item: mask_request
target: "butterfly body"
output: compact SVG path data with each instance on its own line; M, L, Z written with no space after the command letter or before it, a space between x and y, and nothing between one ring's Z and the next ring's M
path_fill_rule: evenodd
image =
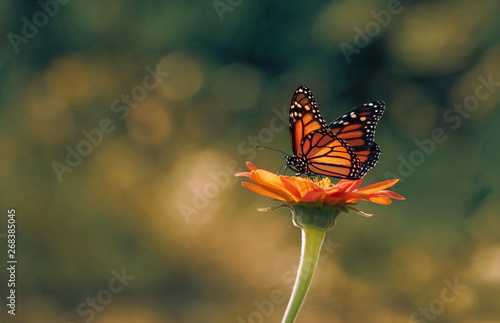
M311 91L307 86L302 85L295 91L290 108L290 136L294 155L286 157L286 165L299 174L311 175L316 174L349 179L358 179L364 176L376 163L380 154L379 146L373 141L375 126L384 111L385 104L381 101L373 101L357 107L337 119L332 124L328 125L321 115Z
M312 172L311 171L309 167L309 161L306 159L301 157L295 156L287 156L286 159L286 164L293 170L297 173L301 174L305 174L308 176L310 176Z

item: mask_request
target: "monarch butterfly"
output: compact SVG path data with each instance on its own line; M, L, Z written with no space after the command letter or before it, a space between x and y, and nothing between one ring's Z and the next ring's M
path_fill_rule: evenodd
M293 156L286 156L286 166L300 174L320 174L334 177L350 179L358 179L362 177L377 163L380 153L379 147L374 141L375 126L383 113L386 105L383 101L373 101L357 107L337 119L329 125L325 121L318 110L315 99L310 89L303 84L296 90L292 99L289 118L290 133Z

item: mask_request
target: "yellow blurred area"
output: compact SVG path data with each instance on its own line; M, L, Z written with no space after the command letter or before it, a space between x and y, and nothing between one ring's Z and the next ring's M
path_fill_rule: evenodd
M43 143L47 145L55 145L60 143L65 138L71 134L74 128L73 119L71 115L67 110L69 102L67 101L71 95L65 94L62 91L56 96L51 95L47 79L40 74L37 74L33 76L27 89L27 95L25 99L30 108L30 119L35 122L30 123L29 131L34 137L39 139ZM73 99L82 98L81 93L73 95ZM52 125L56 123L61 125L57 128Z
M89 166L88 187L88 192L100 192L97 196L105 202L111 202L121 197L132 189L136 184L140 182L146 169L144 161L141 161L130 148L122 144L115 143L114 148L99 152L91 162ZM93 193L91 196L95 196Z
M413 247L407 247L398 249L392 252L388 260L388 276L390 279L393 286L398 290L404 293L416 292L420 290L432 279L435 272L434 266L435 261L432 260L428 252L419 248Z
M165 107L165 103L157 99L146 99L146 101L142 102L134 109L132 111L130 115L125 121L125 126L128 136L137 143L145 146L154 147L158 147L165 143L170 136L172 131L171 110Z
M89 70L89 66L81 59L76 57L66 57L61 59L57 59L51 63L45 75L45 79L47 90L46 94L49 98L53 98L57 99L56 106L60 105L63 109L75 104L91 95L91 90L95 90L93 86L91 70Z
M157 69L165 73L169 73L169 74L158 87L159 92L167 99L177 101L188 99L198 92L203 83L204 79L203 71L196 60L189 55L179 52L174 52L162 58L157 65Z
M482 282L487 283L500 283L500 244L486 243L484 245L480 245L476 254L473 260L473 272L474 276L479 278Z
M229 129L230 123L228 104L219 97L209 96L202 96L191 101L187 106L185 124L185 130L190 136L190 138L200 141L208 137L210 138L223 137Z
M137 307L134 302L122 302L108 311L102 313L102 315L97 316L94 322L99 323L127 322L134 323L141 323L145 322L158 323L172 323L176 321L163 311L156 309L152 306L148 308L147 306L141 307Z
M393 29L390 36L391 52L394 60L400 62L406 72L414 71L446 73L453 72L463 68L481 40L483 36L488 30L484 23L488 16L494 13L498 5L497 1L487 0L473 3L464 0L462 1L451 1L429 2L402 14L407 16L399 22L399 28Z
M200 150L190 146L189 149L184 148L178 159L173 164L169 172L171 176L163 192L170 198L165 201L169 207L168 210L170 214L177 214L181 220L183 213L179 209L179 205L183 204L195 209L195 215L187 217L193 224L202 224L214 219L214 218L220 210L221 205L218 197L220 192L226 191L227 187L235 185L234 176L234 172L227 171L237 168L241 170L241 165L232 163L226 154L210 149ZM170 183L178 183L173 188Z

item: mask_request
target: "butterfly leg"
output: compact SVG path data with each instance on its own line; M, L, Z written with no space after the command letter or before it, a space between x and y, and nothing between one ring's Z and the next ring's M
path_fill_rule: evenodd
M284 166L286 165L285 169L283 173L283 175L284 175L286 171L288 166L286 164L286 162L282 164L279 169L277 173L275 174L279 176L283 167Z

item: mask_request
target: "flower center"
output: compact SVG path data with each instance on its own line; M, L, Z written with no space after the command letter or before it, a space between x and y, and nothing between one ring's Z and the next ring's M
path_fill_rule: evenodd
M316 184L322 188L324 188L332 186L332 184L329 178L327 177L321 179L315 178L314 179L315 184Z

